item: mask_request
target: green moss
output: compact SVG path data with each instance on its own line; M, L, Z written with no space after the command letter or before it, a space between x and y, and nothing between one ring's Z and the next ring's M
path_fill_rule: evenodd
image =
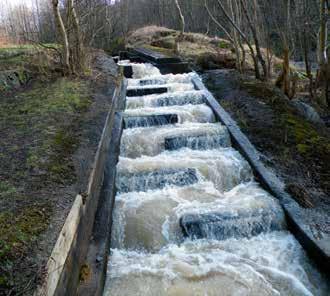
M306 154L308 152L309 148L309 146L305 144L297 144L297 149L300 154Z
M111 55L118 54L120 50L121 51L125 50L126 45L125 38L121 37L117 37L119 38L115 38L111 43L110 46L107 50Z
M223 49L227 49L231 47L229 42L228 42L221 40L218 45L219 48Z
M20 159L20 165L25 162L25 170L33 170L35 174L50 176L59 182L74 180L74 178L68 178L69 174L73 175L73 165L70 156L74 151L79 141L79 136L77 132L82 114L87 111L92 102L89 96L89 89L86 82L79 80L72 80L65 78L61 78L46 86L44 84L36 85L30 90L20 94L16 97L9 100L0 102L0 122L4 127L8 125L15 128L15 137L20 137L29 138L30 145L26 146L27 151L24 159ZM8 141L7 144L12 151L13 144Z
M36 240L37 236L41 234L48 226L50 214L50 209L46 207L35 206L22 209L19 213L15 213L7 211L0 214L0 263L1 267L0 286L10 286L10 282L12 266L12 259L23 256L28 250L28 245L32 242Z
M16 195L17 191L17 189L13 185L6 181L0 181L0 197L1 199L8 198L12 197L12 196Z
M294 142L299 153L306 156L317 156L322 158L323 156L330 155L330 140L325 137L320 135L313 125L298 116L291 114L286 114L286 121L289 131L290 135L294 137Z

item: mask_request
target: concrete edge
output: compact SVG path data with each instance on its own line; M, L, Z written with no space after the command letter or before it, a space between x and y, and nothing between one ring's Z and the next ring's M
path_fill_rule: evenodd
M94 160L93 168L90 176L86 192L77 196L68 215L47 263L43 281L39 286L34 294L36 296L71 295L75 295L79 280L80 269L87 252L88 247L100 195L100 191L103 181L105 162L110 141L111 131L114 119L115 110L120 100L126 97L126 87L127 83L124 79L120 86L116 88L112 98L112 104L106 119L102 134Z
M292 232L311 258L315 261L320 269L330 277L330 235L324 233L323 237L319 239L315 238L311 230L312 225L308 225L303 221L304 209L300 207L298 203L282 188L281 183L277 177L270 173L270 172L263 164L260 159L259 153L249 140L241 131L237 124L225 110L221 106L214 97L207 89L201 80L194 77L192 81L196 90L201 90L205 92L206 102L208 106L212 109L216 117L227 127L232 139L233 144L248 161L253 169L259 181L264 188L277 198L278 198L286 214L289 230Z
M171 57L143 47L139 47L141 48L135 48L131 49L131 51L134 55L145 58L157 64L158 65L172 63L179 63L183 61L178 57Z
M122 51L120 54L120 60L124 59L128 59L132 62L143 63L150 63L159 68L161 74L178 74L191 72L191 69L189 63L181 60L179 57L174 59L170 57L156 58L152 55L154 54L158 55L158 53L151 50L143 53L139 52L139 49L131 49L128 51ZM132 78L133 74L132 66L122 66L123 71L126 78Z

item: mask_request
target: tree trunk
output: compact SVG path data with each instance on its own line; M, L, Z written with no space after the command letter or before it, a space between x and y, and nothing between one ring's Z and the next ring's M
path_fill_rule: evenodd
M82 37L80 29L78 17L73 3L73 0L68 0L67 4L67 8L68 20L71 25L72 23L72 28L74 29L69 31L72 32L71 53L71 62L72 72L75 73L81 73L84 71L85 67L85 55L83 46Z
M56 25L58 32L60 35L62 43L62 62L64 69L64 73L67 74L70 72L70 62L69 55L70 57L69 44L68 37L65 28L60 12L58 0L52 0L52 4L54 17Z
M246 43L248 46L250 50L252 59L254 64L255 74L256 79L261 79L260 71L259 68L258 61L255 54L254 50L251 44L246 36L234 21L229 15L225 8L220 0L217 0L218 3L227 20L229 21L234 28L239 34Z
M303 45L304 57L306 74L309 80L309 92L311 96L312 100L313 99L315 98L314 89L314 84L313 77L311 69L311 67L308 55L309 49L307 37L307 33L305 27L303 30Z
M258 36L256 28L252 21L246 6L246 3L242 0L240 1L243 9L243 11L248 22L254 41L256 49L256 55L262 67L264 75L264 79L267 80L269 79L269 75L267 65L262 55ZM255 9L256 11L256 6Z
M183 14L179 3L178 0L174 0L175 2L176 7L179 14L180 22L180 27L181 27L179 36L176 38L175 43L175 50L178 55L180 50L179 48L179 44L183 39L184 34L185 30L185 21L184 16Z
M327 5L326 0L320 0L320 24L318 44L318 61L319 67L317 77L317 85L323 87L323 93L321 99L321 103L330 106L329 101L329 91L328 93L330 75L328 70L329 66L328 67L329 62L327 54L327 18L328 20L327 11Z
M283 90L283 92L291 99L295 97L298 79L298 77L296 74L292 74L290 68L290 61L289 57L290 55L290 51L288 45L286 44L284 48L283 65L282 71L280 75L277 79L275 85Z

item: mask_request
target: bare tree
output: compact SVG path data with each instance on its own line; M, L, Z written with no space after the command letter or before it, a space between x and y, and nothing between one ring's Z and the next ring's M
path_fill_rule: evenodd
M180 33L178 37L176 38L175 43L175 49L178 54L179 52L179 43L183 40L184 36L185 28L185 19L183 14L182 11L181 7L178 1L179 0L174 0L176 8L178 12L180 21Z
M247 20L248 25L251 31L254 41L256 52L256 56L262 67L263 71L263 78L266 80L270 79L269 78L268 68L261 51L260 43L259 38L257 31L257 23L256 16L253 22L252 18L248 10L247 5L247 0L240 0L244 14ZM253 11L256 12L258 8L257 7L257 3L256 1L252 1L253 7Z
M320 0L320 25L319 29L318 48L318 62L319 66L318 77L318 81L319 85L323 85L323 93L321 102L328 105L330 107L329 81L330 77L329 68L329 62L327 53L328 49L328 35L327 31L328 15L330 8L330 3L326 0Z
M70 25L68 30L71 41L70 45L70 49L71 69L72 73L80 73L84 71L85 67L85 56L80 27L79 20L74 5L73 0L67 0L67 20ZM72 31L71 29L72 26Z
M52 0L52 4L54 17L58 33L59 33L61 39L62 47L62 61L65 73L69 73L71 67L70 66L70 53L68 37L63 21L61 15L59 5L59 1L57 0Z

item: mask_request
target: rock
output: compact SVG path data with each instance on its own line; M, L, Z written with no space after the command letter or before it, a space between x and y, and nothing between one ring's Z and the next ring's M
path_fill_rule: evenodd
M300 115L305 118L309 121L313 123L320 124L324 124L324 122L321 118L317 111L311 106L304 102L298 99L293 99L292 102L293 107L297 110Z

